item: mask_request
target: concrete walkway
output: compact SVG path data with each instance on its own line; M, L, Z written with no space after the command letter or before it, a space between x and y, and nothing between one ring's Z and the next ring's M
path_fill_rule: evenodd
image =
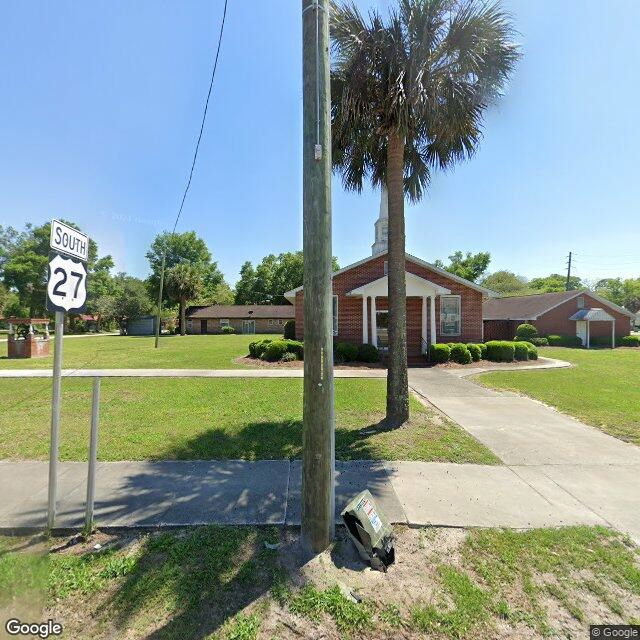
M96 480L95 523L101 527L152 527L203 524L300 524L301 461L265 461L179 461L99 463ZM558 490L544 496L508 467L441 463L355 461L336 463L336 516L350 498L363 489L369 488L392 522L415 525L535 527L574 524L606 524L605 520L576 500ZM24 462L0 461L0 485L4 491L0 506L0 530L14 533L44 528L46 521L48 464L40 461ZM64 462L59 466L59 493L57 529L80 528L84 521L87 464L78 462Z
M445 463L357 461L336 463L337 481L336 512L358 491L369 488L393 522L415 525L534 527L576 524L603 524L624 531L640 544L640 473L640 450L557 412L542 404L514 394L492 391L463 378L460 369L410 369L409 382L414 391L467 430L501 458L505 466L466 465ZM201 461L107 462L98 464L96 498L96 523L101 527L164 526L210 523L259 524L298 524L300 519L300 461ZM17 462L0 460L0 529L7 531L45 526L47 492L47 462ZM65 528L82 526L86 484L86 463L68 462L60 464L58 527ZM301 369L240 369L220 371L150 370L98 370L73 372L68 375L138 376L145 371L150 375L226 377L301 377ZM385 370L336 370L336 377L385 377ZM48 371L32 370L27 375L50 375ZM0 372L25 376L26 371Z
M640 448L617 439L565 415L539 402L508 392L499 392L482 387L457 375L441 370L411 369L409 378L412 389L462 427L495 453L505 464L504 470L512 473L551 505L561 508L569 519L577 508L584 515L590 513L613 527L629 533L636 541L640 541ZM504 483L492 488L481 482L469 489L475 494L490 490L497 491L496 499L510 490ZM529 505L522 503L524 510Z

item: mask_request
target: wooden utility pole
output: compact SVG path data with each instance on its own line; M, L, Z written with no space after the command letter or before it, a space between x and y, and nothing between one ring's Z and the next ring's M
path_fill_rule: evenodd
M304 347L303 463L302 468L302 547L317 554L327 548L334 535L335 495L334 491L335 445L333 358L332 266L331 231L331 155L329 61L329 13L328 0L302 0L303 44L303 237L304 277L303 281Z
M571 268L572 264L572 253L570 250L568 258L568 266L566 282L566 288L565 286L566 291L570 291Z

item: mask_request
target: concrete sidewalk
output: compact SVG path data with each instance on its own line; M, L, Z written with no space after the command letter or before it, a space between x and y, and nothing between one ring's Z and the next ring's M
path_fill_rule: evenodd
M525 483L542 498L556 505L565 505L567 517L578 507L597 516L609 525L630 534L636 541L640 541L640 448L617 439L561 413L541 403L513 393L496 391L482 387L455 374L441 370L411 369L409 375L410 387L423 398L448 416L495 453L521 482ZM449 494L448 498L455 499L455 494Z
M205 524L300 524L301 461L260 461L200 461L104 462L98 464L96 484L95 523L101 527L151 527ZM509 467L453 464L448 463L353 461L336 463L336 516L351 497L368 487L392 522L414 525L479 526L514 527L521 528L575 524L607 524L606 520L558 487L548 487L544 494ZM0 530L16 532L44 528L46 521L48 464L40 461L22 462L0 461L0 486L4 489L0 509ZM87 463L66 462L60 464L57 528L80 528L84 521Z

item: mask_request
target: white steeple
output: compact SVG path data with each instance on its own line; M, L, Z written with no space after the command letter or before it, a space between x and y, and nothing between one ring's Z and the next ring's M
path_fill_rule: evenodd
M380 205L378 218L375 223L375 241L372 246L372 255L378 255L387 252L388 248L388 193L385 185L382 184Z

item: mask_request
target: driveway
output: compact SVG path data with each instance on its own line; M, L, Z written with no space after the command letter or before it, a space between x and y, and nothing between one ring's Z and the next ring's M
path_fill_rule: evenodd
M460 376L441 369L411 369L409 377L410 386L417 394L448 416L495 453L515 475L550 503L566 502L580 504L611 526L629 533L635 540L640 541L640 511L639 507L640 485L640 448L621 441L561 413L539 402L508 392L490 390Z

